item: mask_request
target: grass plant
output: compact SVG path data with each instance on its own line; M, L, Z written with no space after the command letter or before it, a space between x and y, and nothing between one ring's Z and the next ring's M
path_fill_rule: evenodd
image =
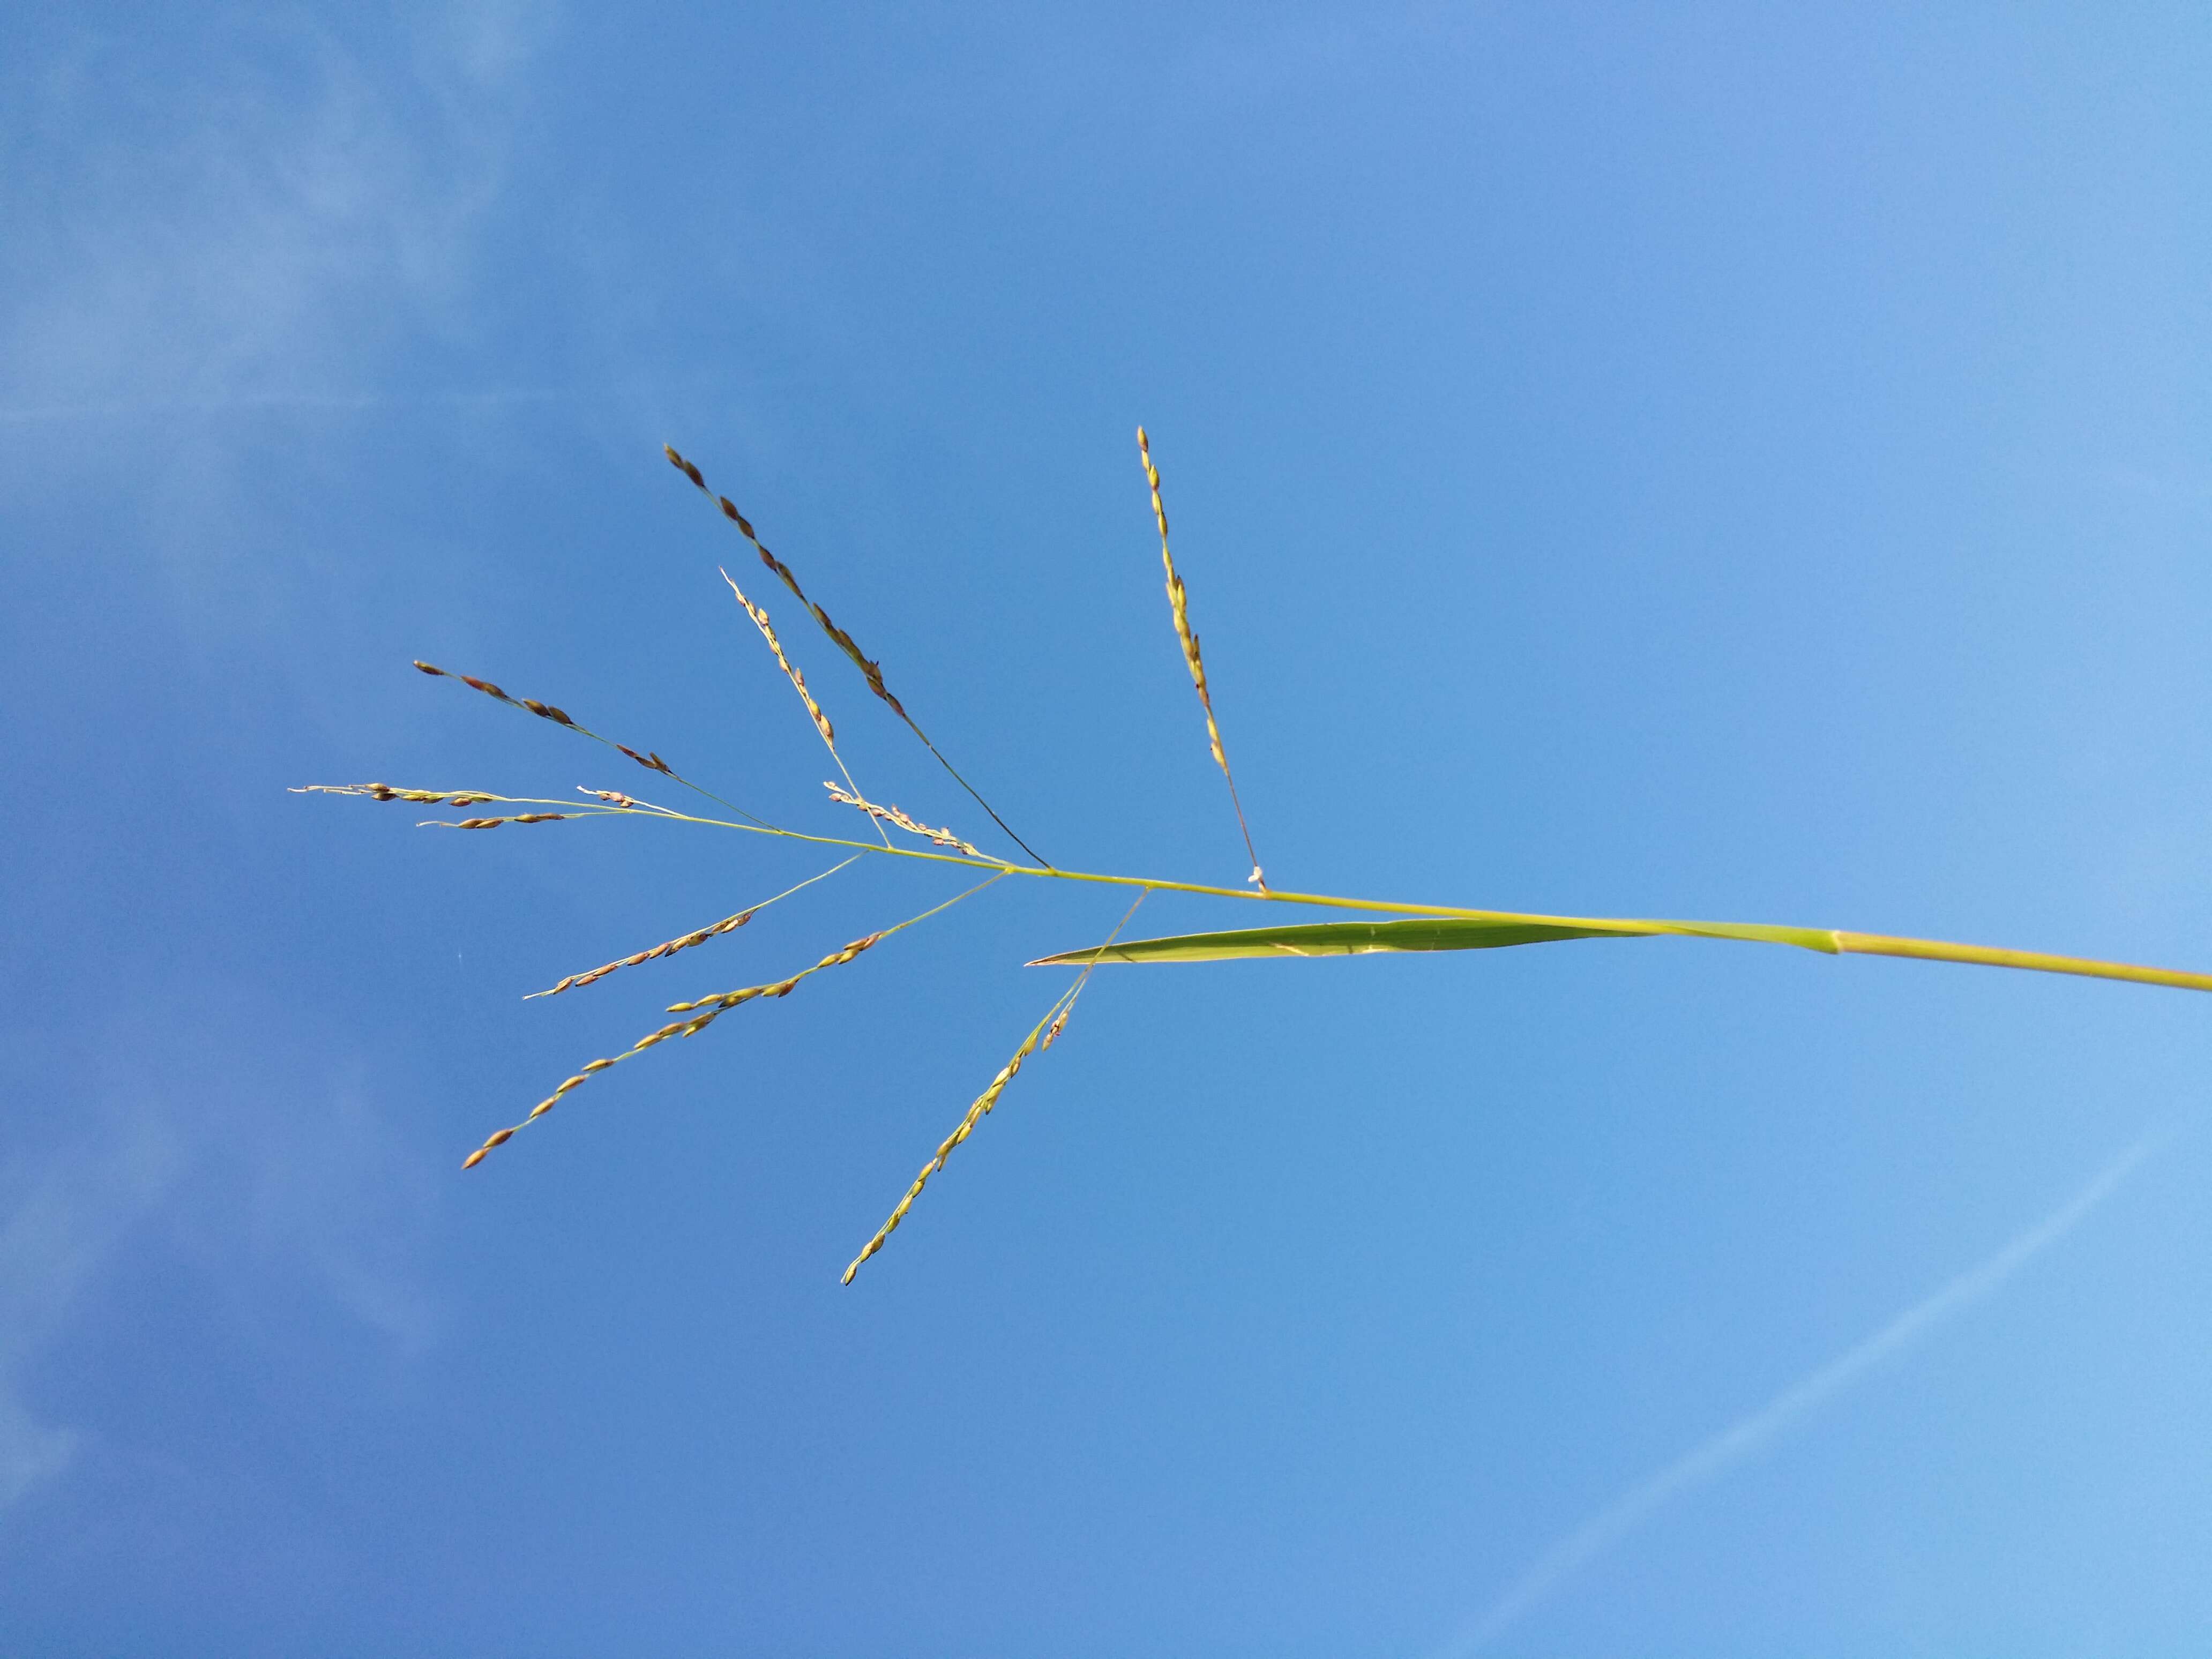
M1104 941L1046 957L1030 965L1079 969L967 1110L842 1275L845 1283L889 1241L931 1180L991 1112L1026 1061L1053 1045L1097 966L1504 948L1545 943L1671 935L2067 975L2187 990L2212 991L2212 974L1938 940L1790 925L1528 914L1278 890L1267 886L1225 752L1198 639L1188 620L1188 592L1172 557L1159 473L1141 427L1137 441L1159 538L1172 625L1201 704L1210 754L1223 774L1252 869L1243 887L1058 868L1034 851L963 775L887 687L882 670L806 592L729 499L711 490L698 466L671 447L665 457L732 526L884 702L1025 857L1025 863L990 854L949 829L933 828L864 797L838 751L834 726L775 631L768 611L720 573L796 692L845 781L826 785L833 802L861 812L878 840L802 831L771 823L676 771L655 750L639 750L599 734L551 704L512 696L495 684L416 661L423 674L455 680L503 705L605 746L731 817L684 810L616 790L580 787L582 801L514 797L478 789L400 788L382 783L307 787L302 791L462 810L487 805L519 811L424 820L426 825L476 830L609 817L763 836L820 846L844 855L821 872L702 928L562 980L533 997L582 989L614 973L702 945L745 926L757 914L867 856L955 866L984 877L960 894L836 949L785 977L666 1007L681 1018L645 1034L623 1053L588 1061L515 1123L495 1130L463 1160L471 1168L602 1072L673 1038L695 1036L738 1006L788 996L810 975L839 966L1008 877L1133 889L1135 900ZM1122 931L1153 891L1202 895L1273 907L1358 912L1398 920L1283 921L1241 929L1123 940ZM927 847L894 842L893 828Z

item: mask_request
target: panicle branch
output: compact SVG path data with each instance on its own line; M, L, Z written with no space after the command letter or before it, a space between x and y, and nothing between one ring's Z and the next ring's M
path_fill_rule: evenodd
M551 1110L567 1094L583 1085L594 1075L673 1037L688 1037L698 1034L725 1013L751 1000L786 997L805 979L823 969L848 963L886 938L933 916L1000 879L1004 871L957 896L902 921L857 939L782 980L744 988L699 1000L670 1005L667 1012L691 1014L691 1018L673 1022L644 1036L622 1054L586 1063L532 1109L521 1122L495 1131L464 1160L463 1169L471 1168L521 1129Z
M826 780L823 786L836 802L853 806L877 819L889 823L942 847L952 848L972 858L983 858L978 848L945 829L931 829L918 823L895 805L885 807L871 803Z
M775 660L803 702L811 720L848 785L858 792L836 747L833 726L806 685L803 674L787 658L764 607L754 604L724 569L720 573L735 598L757 627ZM878 831L887 848L890 846L887 834L878 825Z
M558 708L533 699L513 697L495 684L469 675L454 673L417 659L412 665L426 675L455 679L503 704L535 715L619 751L645 769L660 774L708 799L712 799L764 828L774 829L765 821L674 771L657 751L641 752L586 727Z
M561 821L569 817L605 816L602 812L587 811L580 813L526 813L505 817L474 817L459 820L420 820L416 827L441 827L470 830L494 829L508 823L528 824Z
M490 802L501 798L486 793L471 791L447 791L399 788L380 782L337 786L302 786L291 788L289 793L322 793L337 795L364 797L380 801L402 800L416 804L442 804L460 807Z
M970 1136L981 1118L994 1109L998 1099L1029 1057L1041 1047L1048 1048L1061 1032L1096 964L1095 958L1055 1002L981 1094L975 1099L953 1132L939 1146L931 1160L924 1165L885 1221L843 1272L840 1282L849 1286L860 1266L880 1249L901 1224L930 1179L943 1169L952 1152ZM1098 949L1102 951L1114 943L1151 890L1145 889Z
M1253 866L1247 881L1264 893L1267 890L1263 874L1252 842L1217 723L1198 639L1188 623L1186 586L1175 568L1170 548L1168 522L1160 489L1160 475L1151 458L1147 434L1141 426L1136 430L1142 465L1150 488L1152 502L1159 534L1174 628L1203 708L1211 751L1229 787L1237 821Z
M760 631L778 665L799 696L817 732L834 757L836 753L835 732L831 723L807 687L802 672L787 659L765 608L753 603L725 569L720 572L737 599Z
M586 987L623 968L632 967L704 944L746 925L762 909L844 869L860 855L856 854L781 893L712 924L646 950L580 974L566 976L552 988L525 996L525 1000L558 994L569 989Z

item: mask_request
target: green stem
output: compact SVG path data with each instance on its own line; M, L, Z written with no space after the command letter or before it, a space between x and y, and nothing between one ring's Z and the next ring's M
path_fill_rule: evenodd
M2212 975L1995 947L1839 931L1835 934L1838 951L1956 963L2096 978L2197 991L2212 991Z
M1838 930L1686 921L1578 917L1409 903L1275 890L1261 891L1150 878L1026 866L990 859L901 848L714 819L657 807L612 815L661 818L869 853L1035 878L1200 895L1249 902L1548 927L1576 927L1630 936L1674 935L1789 945L1832 954L1863 954L1996 967L2200 991L2212 991L2212 975L1999 947ZM487 800L519 805L569 805L560 800L486 796Z

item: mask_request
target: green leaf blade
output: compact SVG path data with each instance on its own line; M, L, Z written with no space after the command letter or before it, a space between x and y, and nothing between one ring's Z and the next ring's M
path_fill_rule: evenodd
M1644 937L1670 934L1791 945L1833 955L1838 948L1830 930L1739 924L1595 918L1573 918L1495 913L1470 916L1443 916L1405 921L1303 924L1124 941L1103 950L1094 946L1046 957L1031 966L1083 966L1094 963L1157 963L1493 949L1586 939Z

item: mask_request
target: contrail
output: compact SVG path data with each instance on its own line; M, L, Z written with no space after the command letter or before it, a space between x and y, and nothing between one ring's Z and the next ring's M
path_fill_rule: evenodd
M1680 1492L1712 1479L1774 1442L1808 1413L1859 1381L1870 1369L1996 1290L2022 1265L2066 1234L2112 1194L2169 1132L2159 1127L2139 1139L2073 1198L1973 1268L1961 1274L1854 1347L1782 1391L1768 1403L1620 1496L1538 1559L1488 1610L1437 1651L1435 1659L1464 1659L1484 1648L1583 1567Z
M313 410L343 412L437 404L459 405L556 400L574 394L558 390L519 388L471 392L430 392L403 396L270 392L153 398L22 407L0 407L0 422L34 423L170 414L213 414L258 409Z

